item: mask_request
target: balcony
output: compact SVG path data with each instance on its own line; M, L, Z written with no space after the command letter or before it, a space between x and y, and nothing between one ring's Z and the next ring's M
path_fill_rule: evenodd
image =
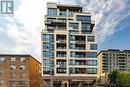
M85 50L86 49L86 45L84 44L80 44L70 43L70 49L81 50Z
M83 47L70 47L70 49L79 50L85 50L85 48Z
M69 31L70 30L78 31L78 29L71 27L69 27Z
M85 58L87 56L83 55L75 55L76 58Z
M121 70L126 70L126 67L124 66L119 66L118 69Z
M73 32L75 31L71 32L70 31L70 35L74 35L83 34L83 35L90 34L94 34L93 30L92 32L78 32L80 31L76 32L77 31Z
M52 22L62 23L66 23L66 20L65 19L61 20L63 19L59 19L57 20L53 20Z
M58 25L60 26L52 25L47 25L47 30L65 30L66 28L66 26L64 26Z
M64 25L65 26L61 25L57 25L59 26L55 29L58 30L66 30L66 26Z
M66 68L66 64L67 66L66 61L67 60L57 60L57 62L56 62L58 66L58 68Z
M60 42L61 43L65 43L66 41L66 35L57 35L56 37L56 41Z
M72 58L86 58L86 54L74 53L75 54L71 53L70 56Z
M84 36L70 36L70 41L75 41L77 43L85 43L86 41L86 37Z
M69 71L69 73L74 74L86 74L87 71L86 68L69 68L70 73Z
M56 26L54 26L48 25L47 28L47 30L55 30L56 28Z
M125 63L127 61L125 60L118 60L119 63Z
M76 40L76 43L85 43L85 41L83 40Z
M66 39L64 38L60 39L62 38L60 38L56 40L58 43L66 43Z
M70 43L83 44L87 43L86 42L85 40L78 40L72 39L71 38Z
M124 57L118 57L118 60L126 60L126 58Z
M65 68L57 68L56 71L57 74L66 74L67 69Z
M67 51L58 51L57 50L56 57L63 58L67 57L66 52Z
M65 51L66 47L66 43L57 43L56 45L57 49L62 49L63 50L64 49Z
M47 18L49 19L45 20L45 24L48 25L66 25L66 19L61 18L55 19L57 18Z
M86 58L86 53L84 52L71 52L70 55L70 57L75 58Z
M77 50L85 50L87 48L83 47L80 47L70 46L70 49Z
M66 68L67 67L66 64L60 64L59 63L58 68Z
M69 64L72 65L87 65L86 60L70 60Z

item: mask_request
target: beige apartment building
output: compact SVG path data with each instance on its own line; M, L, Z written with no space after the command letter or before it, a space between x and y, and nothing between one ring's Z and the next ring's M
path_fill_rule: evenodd
M43 79L42 77L43 82L43 86L49 86L50 85L54 87L85 87L89 85L91 85L91 83L97 79L97 57L96 59L97 53L97 42L96 35L93 29L95 24L95 22L91 20L91 14L87 12L84 12L82 7L77 5L65 5L57 3L47 3L47 15L45 15L45 29L43 29L42 34L42 54L43 68L42 66L43 72Z
M22 55L6 54L0 54L0 87L40 87L41 83L41 63L31 56L29 55Z
M98 75L99 77L103 77L108 73L112 72L114 69L118 69L120 72L124 72L125 71L130 72L130 50L124 50L122 51L118 49L109 49L107 50L103 50L97 55L98 61L99 62L98 65Z

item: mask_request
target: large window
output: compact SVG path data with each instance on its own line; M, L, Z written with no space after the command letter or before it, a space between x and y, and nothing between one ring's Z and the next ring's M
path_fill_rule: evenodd
M73 16L74 12L73 10L69 10L68 15L69 16Z
M43 51L43 57L48 58L53 58L54 57L54 53L49 51Z
M49 43L43 43L43 49L54 49L54 45Z
M65 30L66 28L66 26L60 25L58 25L58 29L61 30Z
M91 17L89 16L77 15L76 19L78 20L76 21L90 21L91 19Z
M43 59L43 66L46 67L51 67L49 68L54 67L54 61L47 59Z
M90 42L94 42L95 41L95 37L93 36L87 36L87 41Z
M48 14L49 16L53 16L57 15L57 9L55 8L48 8Z
M97 64L97 61L95 60L88 60L87 63L87 65L94 66L98 65Z
M54 41L54 35L48 34L44 34L43 37L43 41L52 42Z
M69 9L68 14L68 16L73 16L74 13L79 13L79 10L73 9Z
M58 22L66 22L66 18L58 18Z
M86 65L86 61L84 60L70 60L69 64L72 65Z
M43 74L51 74L50 71L50 67L43 67Z
M43 66L50 66L50 60L48 59L44 59L43 62Z
M57 66L58 64L60 68L66 68L66 60L57 60Z
M87 73L90 74L96 74L97 73L97 69L95 68L90 68L92 69L87 69Z
M70 43L70 49L75 49L76 48L75 43Z
M97 54L97 52L87 52L86 55L86 57L91 58L96 58Z
M90 24L89 24L86 22L82 22L82 26L81 24L82 28L82 30L90 30Z
M70 55L70 57L75 57L75 52L71 52Z
M66 9L58 9L60 10L59 15L62 16L67 16L67 12Z
M79 28L79 24L77 23L69 23L69 27L72 27L74 29L78 29Z
M70 68L70 73L73 74L85 74L86 73L86 69L84 68Z
M49 56L50 52L48 51L43 51L43 57L49 58Z
M90 44L90 50L97 50L97 44Z
M85 58L86 57L86 53L84 52L76 52L72 51L71 53L70 51L70 57L77 58Z
M75 35L71 35L70 38L71 41L75 41L76 40L76 36Z
M66 56L66 51L57 51L56 54L57 57L66 57L67 55Z
M75 60L70 60L69 63L71 65L75 65L75 63L76 65Z

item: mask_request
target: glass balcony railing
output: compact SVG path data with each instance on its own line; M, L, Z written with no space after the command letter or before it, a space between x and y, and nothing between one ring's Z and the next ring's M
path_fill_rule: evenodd
M59 68L66 68L67 67L66 64L58 64Z
M66 42L66 39L64 38L58 38L57 41L60 41L62 43Z
M77 43L85 43L87 41L83 40L79 40L73 39L70 38L70 41L75 41Z
M64 19L49 19L45 20L45 23L53 22L62 23L66 23L66 20Z
M64 23L66 23L66 20L53 20L52 22Z
M57 47L57 49L66 49L66 47Z
M67 28L64 26L54 26L48 25L47 28L49 30L65 30Z
M85 50L85 48L83 47L70 47L70 49L74 49L77 50L75 49L80 50Z
M94 34L94 32L70 32L71 35L76 34Z
M46 28L49 30L55 30L56 28L57 27L49 26Z
M77 55L73 56L70 57L74 58L85 58L87 56L83 55Z
M66 57L66 54L57 54L57 57Z
M76 43L85 43L85 41L83 40L76 40Z

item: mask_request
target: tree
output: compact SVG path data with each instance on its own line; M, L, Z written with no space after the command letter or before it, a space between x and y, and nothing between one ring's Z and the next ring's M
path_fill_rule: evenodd
M113 84L116 83L118 74L119 74L119 71L117 70L113 70L108 76L111 84L112 82Z
M117 80L116 81L120 84L130 84L130 73L128 72L122 72L117 75Z

